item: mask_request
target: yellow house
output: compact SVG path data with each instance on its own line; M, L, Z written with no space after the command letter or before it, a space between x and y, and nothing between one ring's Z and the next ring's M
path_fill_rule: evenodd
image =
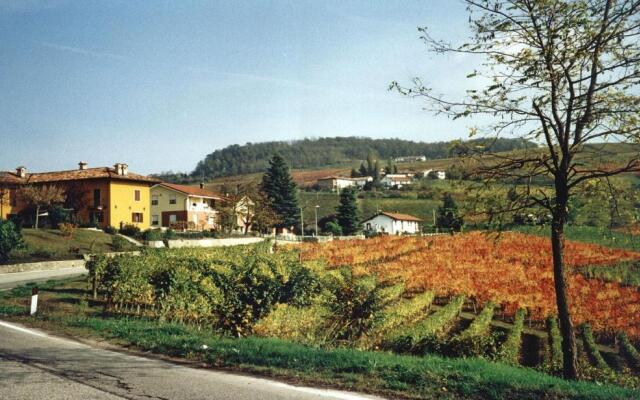
M71 209L77 219L83 222L96 222L98 226L120 228L126 224L133 224L143 230L150 228L150 205L151 201L150 188L159 181L149 177L129 172L127 164L117 163L112 167L87 168L87 163L80 162L76 170L36 173L28 173L25 167L19 167L13 172L0 172L0 218L6 218L25 209L28 205L20 195L20 188L26 185L53 185L62 187L65 193L65 207Z

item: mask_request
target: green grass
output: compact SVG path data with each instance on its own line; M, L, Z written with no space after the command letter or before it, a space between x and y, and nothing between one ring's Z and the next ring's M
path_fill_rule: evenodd
M59 230L55 229L23 229L22 232L26 245L25 249L17 250L11 253L9 263L17 263L41 261L54 260L61 260L78 258L84 253L101 253L114 251L111 245L113 236L100 231L84 229L77 229L71 238L66 238L61 235ZM127 243L125 250L133 250L134 246Z
M116 317L101 314L101 305L86 301L86 282L77 279L41 284L41 312L36 318L26 316L30 285L0 295L0 316L26 324L70 335L106 339L115 343L161 354L185 358L216 367L277 377L312 385L325 385L380 394L395 398L400 397L420 399L515 399L615 399L638 398L640 391L610 385L567 381L530 369L475 358L455 359L429 355L423 357L403 356L384 352L364 351L342 348L328 350L277 339L250 337L237 339L221 337L219 333L204 326L191 326L138 318Z
M565 233L566 239L576 241L596 244L608 247L628 249L636 251L640 251L640 236L637 236L623 232L588 226L580 226L568 225L565 229ZM512 229L529 234L544 236L550 236L550 228L547 226L515 226Z
M179 325L143 320L115 318L111 319L70 317L56 321L66 326L90 331L102 338L128 343L146 351L201 360L215 366L299 379L308 383L330 384L354 390L364 390L390 395L400 395L424 399L449 398L467 399L478 398L492 399L515 398L539 399L556 398L596 399L635 398L640 392L607 385L601 386L583 382L568 382L535 371L477 359L449 359L436 356L414 357L347 349L325 350L275 339L250 338L234 339L217 337L215 332Z

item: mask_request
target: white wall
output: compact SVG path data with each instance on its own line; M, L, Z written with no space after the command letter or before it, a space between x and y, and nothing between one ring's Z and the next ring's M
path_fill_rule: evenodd
M385 232L390 234L407 233L412 234L420 232L419 223L414 221L402 221L396 220L384 215L379 215L369 220L364 221L364 229L367 229L369 223L371 226L371 230L378 232Z

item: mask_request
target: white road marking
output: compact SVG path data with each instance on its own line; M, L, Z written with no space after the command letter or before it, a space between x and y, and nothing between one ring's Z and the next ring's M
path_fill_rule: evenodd
M74 345L85 348L89 348L91 347L78 342L57 337L48 335L48 334L27 328L4 321L0 320L0 326L1 326L18 331L24 333L39 337L55 340L68 344Z

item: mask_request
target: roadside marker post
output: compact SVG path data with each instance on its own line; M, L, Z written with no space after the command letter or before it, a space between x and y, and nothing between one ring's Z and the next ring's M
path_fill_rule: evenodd
M30 315L34 315L35 314L37 310L38 296L38 291L37 287L33 287L32 289L31 304L30 311Z

